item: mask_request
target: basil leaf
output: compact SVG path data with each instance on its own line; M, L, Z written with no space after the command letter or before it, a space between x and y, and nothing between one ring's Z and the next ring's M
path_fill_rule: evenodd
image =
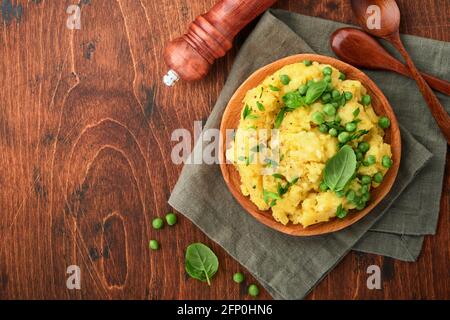
M286 112L286 108L282 108L279 112L275 120L274 124L274 128L277 129L279 128L284 118Z
M333 191L339 191L343 190L346 185L352 177L356 169L357 162L355 153L351 147L345 144L332 158L330 158L325 167L324 172L324 181L327 186Z
M297 109L297 108L305 105L305 103L304 99L297 90L286 94L282 97L282 99L285 104L287 108L292 109Z
M218 259L214 252L210 248L205 245L201 243L193 243L187 247L186 251L185 260L185 269L188 274L193 278L205 282L205 281L210 285L211 283L211 279L217 271L219 266Z
M314 82L310 84L307 90L305 100L305 104L309 105L313 103L318 99L319 99L326 89L328 84L325 80L321 80L320 81Z

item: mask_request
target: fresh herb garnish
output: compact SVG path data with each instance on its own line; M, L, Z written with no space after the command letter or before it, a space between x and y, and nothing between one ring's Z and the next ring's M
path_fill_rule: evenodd
M360 113L360 108L359 107L353 111L353 116L356 118Z
M261 90L259 98L261 99L262 96L264 91L264 87L261 87Z
M274 173L273 175L272 173L272 176L278 179L284 179L284 176L278 173Z
M261 111L265 111L264 105L258 101L256 102L257 108Z
M279 88L274 86L270 84L269 85L270 90L275 91L280 91L280 89Z
M283 101L288 109L293 110L305 105L305 101L298 91L291 91L293 92L286 93L282 98Z
M346 185L350 180L353 176L355 172L357 162L355 153L351 147L347 145L345 145L327 162L324 171L324 181L328 188L334 191L339 191L343 190Z
M267 204L270 199L277 200L281 200L281 198L277 193L268 191L264 189L263 190L263 199Z
M259 117L256 115L250 114L252 113L252 109L246 104L243 111L243 118L244 120L248 118L249 119L256 119Z
M320 81L314 82L310 84L306 93L305 100L305 104L309 105L313 103L322 96L326 89L328 84L325 80L321 80Z
M210 248L205 245L201 243L193 243L187 247L186 251L185 260L185 269L189 276L195 279L205 282L206 281L210 286L211 282L211 279L215 274L218 270L219 262L218 264L218 259L214 252Z
M277 129L280 127L285 115L287 109L285 108L281 108L275 120L274 124L274 128Z

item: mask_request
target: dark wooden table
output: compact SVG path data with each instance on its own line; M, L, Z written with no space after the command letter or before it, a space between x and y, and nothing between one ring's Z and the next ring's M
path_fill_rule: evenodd
M89 299L246 299L245 289L231 282L232 273L244 269L186 219L180 216L176 227L155 231L151 228L151 218L170 211L167 200L182 168L170 162L172 131L177 128L193 129L193 121L206 119L223 85L236 53L252 26L245 29L237 38L235 48L215 65L207 78L197 83L178 83L174 89L165 88L160 79L166 70L162 58L163 47L166 41L181 34L192 19L212 6L214 0L191 1L179 0L81 0L81 30L68 30L66 8L77 1L3 1L0 24L0 298ZM405 263L374 255L350 253L318 286L310 295L310 299L410 299L450 298L449 236L450 166L448 160L437 235L427 237L418 263ZM401 0L402 32L450 42L450 3L446 0ZM187 245L198 240L209 244L219 256L220 269L211 287L186 277L184 270L184 251ZM281 0L277 7L301 13L350 23L354 23L348 1L328 0ZM382 268L382 290L368 290L366 268L373 263ZM81 290L67 290L66 285L66 267L78 264L81 268ZM162 250L150 253L147 241L152 238L160 239ZM260 298L270 298L265 291Z

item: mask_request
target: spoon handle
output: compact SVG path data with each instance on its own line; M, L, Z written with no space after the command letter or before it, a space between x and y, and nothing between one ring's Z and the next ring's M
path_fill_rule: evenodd
M450 97L450 82L447 81L428 74L421 71L421 75L432 88L445 94Z
M399 33L396 33L390 40L403 57L404 58L409 69L428 105L430 110L448 143L450 145L450 117L432 90L421 75L417 68L415 66L412 60L403 45L400 38Z

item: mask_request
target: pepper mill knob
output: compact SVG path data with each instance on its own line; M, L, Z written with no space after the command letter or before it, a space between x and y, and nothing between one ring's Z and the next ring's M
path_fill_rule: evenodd
M221 0L211 10L204 14L197 17L189 26L187 33L180 37L168 43L164 52L164 59L166 64L170 69L168 73L164 76L163 81L167 86L172 86L180 79L188 81L199 80L206 76L215 60L223 56L231 49L233 40L236 34L251 21L258 16L276 2L276 0Z

